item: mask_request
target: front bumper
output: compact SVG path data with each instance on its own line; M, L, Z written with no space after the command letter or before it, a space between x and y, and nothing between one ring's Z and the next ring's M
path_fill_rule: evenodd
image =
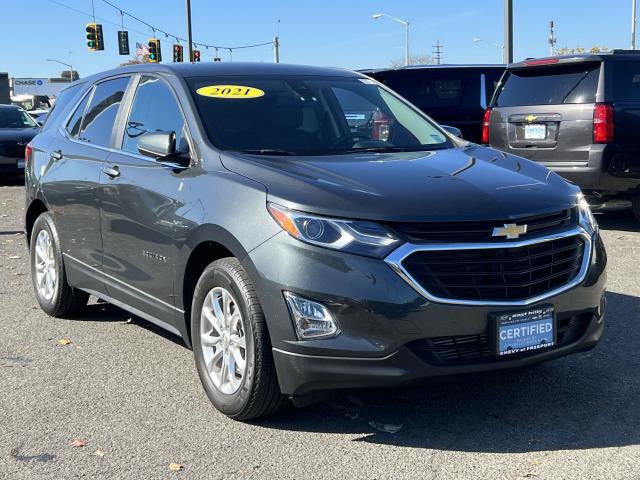
M461 362L447 362L420 348L420 342L436 338L468 336L487 337L491 329L490 314L507 311L522 310L523 306L455 305L429 301L415 290L382 260L347 254L307 245L281 233L251 252L243 262L254 281L268 324L281 391L286 395L303 396L326 390L415 384L427 378L519 367L590 349L597 344L603 329L606 253L599 236L594 241L595 259L582 282L569 290L526 307L553 303L558 320L579 319L580 327L555 348L498 359L492 356L484 356ZM288 290L323 303L330 309L340 326L342 333L335 338L303 341L297 339L283 295L282 290Z

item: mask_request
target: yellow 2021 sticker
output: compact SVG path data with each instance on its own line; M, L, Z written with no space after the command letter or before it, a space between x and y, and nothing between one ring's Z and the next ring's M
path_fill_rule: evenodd
M265 92L257 88L247 86L233 85L213 85L199 88L196 91L199 95L213 98L234 99L241 99L256 98L264 96Z

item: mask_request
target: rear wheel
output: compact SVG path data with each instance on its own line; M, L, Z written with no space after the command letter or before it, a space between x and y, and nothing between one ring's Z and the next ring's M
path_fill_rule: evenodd
M236 420L250 420L268 415L282 408L287 402L280 392L271 351L271 346L263 313L252 284L245 270L235 258L224 258L211 263L203 272L197 284L193 297L191 329L195 362L201 381L210 400L219 411Z
M44 212L35 221L31 236L30 247L30 254L32 281L36 298L43 311L54 317L64 317L71 316L79 312L88 302L89 294L70 286L67 281L59 240L56 228L50 213Z

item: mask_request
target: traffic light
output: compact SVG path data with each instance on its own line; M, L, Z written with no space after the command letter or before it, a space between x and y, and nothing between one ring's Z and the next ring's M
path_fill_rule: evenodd
M119 54L122 55L129 55L130 53L129 44L128 31L118 31L118 42Z
M173 47L173 62L183 62L183 46L178 44L174 44Z
M160 40L156 38L151 38L148 40L149 60L150 63L158 63L162 61L161 48Z
M214 62L220 62L223 60L220 57L216 56L213 59Z
M199 50L193 50L192 54L193 56L192 61L195 62L200 62L201 56L201 54Z
M95 23L86 24L86 32L87 46L90 51L104 50L103 34L102 29L102 25Z

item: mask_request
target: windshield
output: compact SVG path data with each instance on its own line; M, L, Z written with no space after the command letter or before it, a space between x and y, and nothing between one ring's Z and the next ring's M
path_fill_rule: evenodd
M418 111L371 79L331 77L297 76L254 76L199 77L187 79L199 113L211 142L220 149L263 154L326 155L349 153L359 151L390 151L427 150L445 148L451 145L445 134Z
M0 128L22 128L37 127L37 123L23 110L14 108L5 108L0 110Z

